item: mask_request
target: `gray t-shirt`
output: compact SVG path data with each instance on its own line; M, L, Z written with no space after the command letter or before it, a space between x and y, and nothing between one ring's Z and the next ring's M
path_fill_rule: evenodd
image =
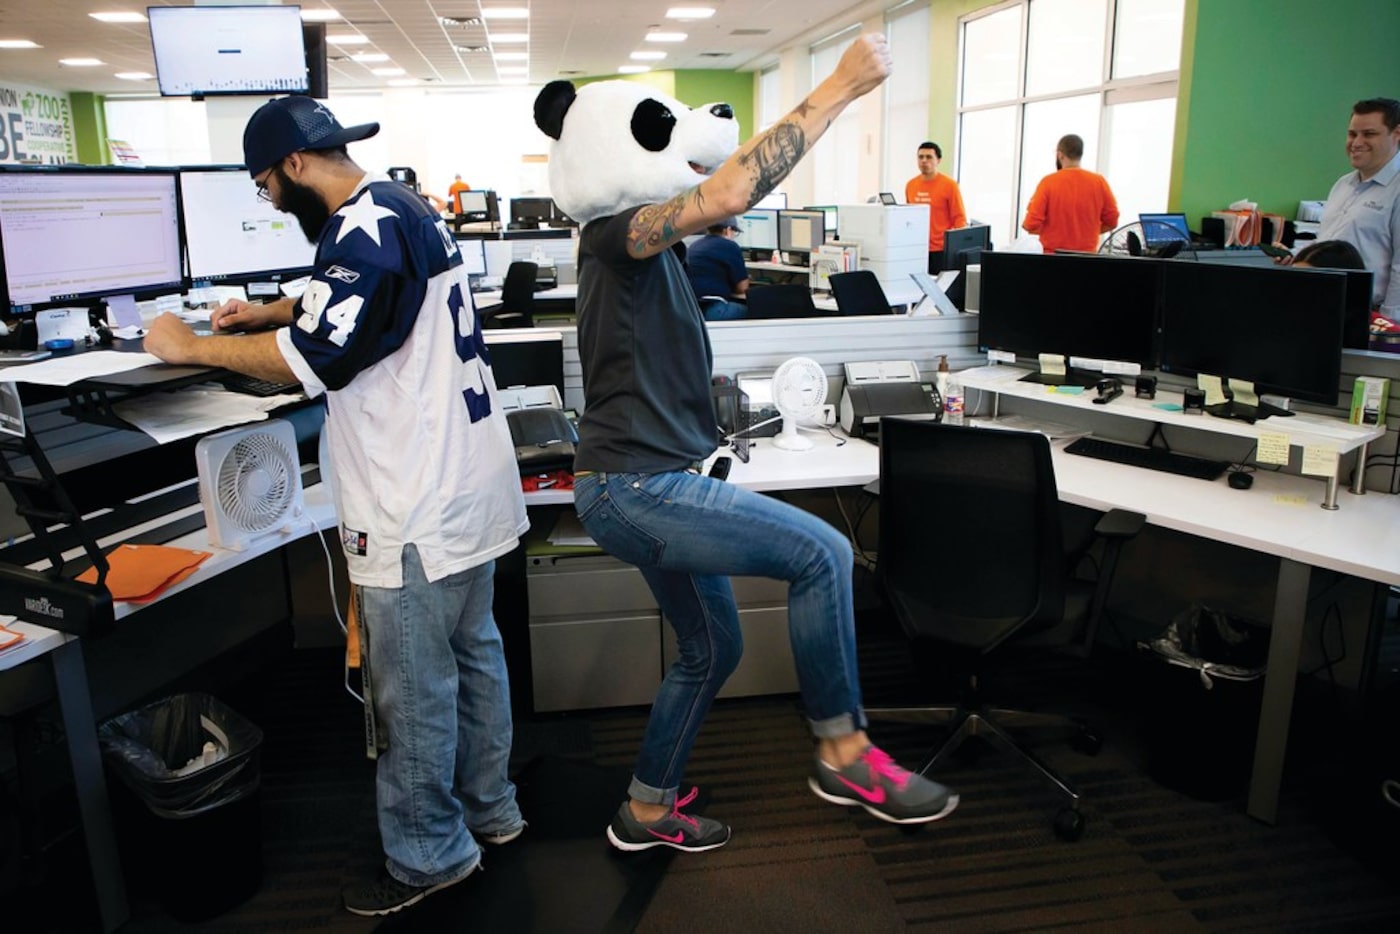
M654 473L683 469L710 455L717 445L718 431L710 395L712 355L704 320L680 261L671 250L639 261L627 253L627 231L637 207L613 216L596 219L585 226L580 239L577 310L579 348L584 380L585 408L579 423L580 444L575 458L575 470Z

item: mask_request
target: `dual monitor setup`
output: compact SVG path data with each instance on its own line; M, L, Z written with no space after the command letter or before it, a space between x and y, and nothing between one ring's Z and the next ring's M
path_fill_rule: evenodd
M577 225L548 197L522 197L509 199L508 223L509 229L524 230ZM457 223L500 223L502 219L497 193L492 190L467 190L455 193L451 207Z
M1337 403L1343 347L1366 348L1372 275L1367 272L1279 268L1102 255L989 253L982 257L978 347L1033 359L1043 353L1059 354L1072 361L1065 377L1034 374L1035 380L1092 386L1100 373L1074 368L1074 359L1122 362L1189 378L1204 374L1252 384L1255 391L1332 406ZM1229 417L1257 418L1270 414L1269 408L1226 405L1211 413Z
M836 206L813 206L799 210L754 207L739 216L740 234L736 241L740 247L754 257L766 260L775 252L807 255L817 250L822 244L836 236Z

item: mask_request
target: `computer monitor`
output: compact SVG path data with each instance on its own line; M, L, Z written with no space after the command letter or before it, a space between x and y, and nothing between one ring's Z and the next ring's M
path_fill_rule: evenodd
M755 208L777 210L786 209L788 204L786 192L772 192L759 200L753 207Z
M983 252L991 250L990 226L980 224L967 227L950 229L945 232L943 270L956 271L961 273L948 292L949 297L959 309L965 309L966 303L965 297L968 279L967 268L982 261Z
M460 201L460 213L464 221L470 223L499 222L500 218L498 202L496 193L491 190L471 190L457 193Z
M1371 336L1370 325L1373 285L1373 274L1367 270L1337 270L1337 272L1344 272L1347 278L1346 305L1344 320L1343 347L1351 349L1369 349ZM1308 269L1295 267L1295 271L1307 273Z
M3 307L19 314L54 304L117 295L179 290L183 284L176 172L167 170L0 166L0 246L5 268Z
M1343 329L1348 278L1332 272L1203 263L1161 263L1163 285L1161 311L1161 370L1188 377L1204 374L1253 383L1256 391L1335 406L1340 383Z
M485 249L485 241L475 238L471 239L460 239L455 242L462 257L466 273L470 276L484 276L487 272Z
M1150 249L1158 249L1172 242L1183 242L1190 245L1191 239L1186 217L1184 213L1141 213L1139 217L1139 223L1142 229L1144 245Z
M739 217L740 232L736 241L743 249L755 251L765 251L769 252L779 249L778 226L778 210L751 208Z
M310 87L300 8L293 5L195 5L187 6L151 6L146 9L160 95L200 97L216 95L307 93Z
M554 204L551 198L543 197L527 197L525 198L511 198L510 203L510 218L511 224L523 229L537 229L541 223L548 223L555 218Z
M1128 257L1091 255L987 252L982 256L978 344L983 351L1003 351L1034 360L1041 353L1154 366L1157 359L1155 347L1157 302L1161 261ZM1031 378L1041 382L1092 385L1098 372L1071 370L1064 379L1038 373Z
M807 205L802 210L809 211L821 211L824 215L824 234L827 241L837 239L838 231L837 223L838 213L837 205Z
M497 388L553 385L559 390L561 401L564 393L563 338L561 332L536 329L488 329L483 332Z
M192 285L281 280L305 274L314 263L315 245L308 241L295 218L256 196L258 191L242 166L183 168L179 170L180 214L184 227L187 277Z
M778 215L778 248L784 252L810 253L818 248L825 240L825 215L819 211L801 210L779 210Z

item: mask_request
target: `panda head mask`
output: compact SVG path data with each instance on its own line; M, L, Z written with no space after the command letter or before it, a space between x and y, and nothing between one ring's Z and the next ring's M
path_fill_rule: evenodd
M693 109L638 82L605 80L576 89L569 81L554 81L542 88L534 107L536 124L552 141L549 164L550 196L567 215L581 224L639 205L665 201L695 185L730 156L738 146L738 124L728 103L709 104Z

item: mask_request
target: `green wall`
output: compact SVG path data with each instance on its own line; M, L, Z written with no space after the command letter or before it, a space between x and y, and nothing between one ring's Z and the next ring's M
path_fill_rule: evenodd
M1400 3L1388 0L1188 0L1188 6L1170 202L1196 224L1200 216L1244 197L1258 202L1262 210L1294 217L1299 199L1324 199L1337 178L1349 169L1343 146L1351 105L1358 99L1377 96L1400 97Z
M70 109L73 117L74 137L77 162L88 165L102 165L111 161L106 145L107 137L103 96L89 92L69 92Z

